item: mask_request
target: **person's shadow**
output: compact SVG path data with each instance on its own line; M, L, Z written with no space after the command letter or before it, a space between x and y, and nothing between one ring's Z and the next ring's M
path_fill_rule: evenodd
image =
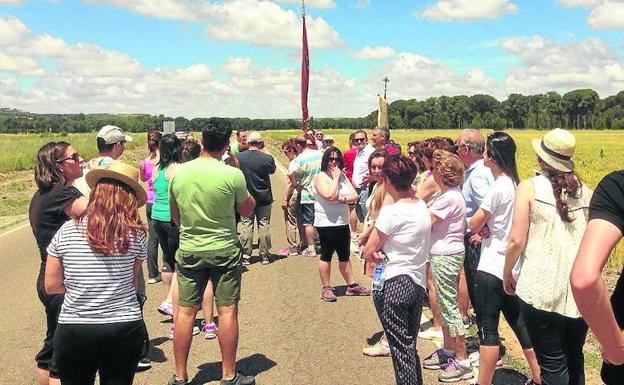
M237 361L236 367L238 371L246 375L251 375L255 376L276 366L278 364L261 353L257 353ZM199 370L195 376L190 382L190 384L205 384L211 381L219 381L221 378L221 373L222 367L221 362L204 363L198 367Z

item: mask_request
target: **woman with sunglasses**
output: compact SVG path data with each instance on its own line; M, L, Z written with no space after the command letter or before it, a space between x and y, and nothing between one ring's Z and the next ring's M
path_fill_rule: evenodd
M321 165L321 173L316 176L314 180L315 201L314 206L314 225L318 233L321 247L321 255L319 263L319 273L322 284L321 299L327 302L335 302L337 298L333 288L330 284L331 262L334 251L338 254L340 272L347 284L346 295L350 296L357 295L369 295L370 291L354 281L351 264L349 259L351 238L349 224L349 211L348 204L354 202L357 198L357 193L342 171L344 164L342 153L335 146L327 149L322 158Z
M41 264L36 286L38 295L46 311L47 330L43 346L36 357L38 381L39 385L48 384L60 384L53 352L53 339L57 324L57 320L63 300L63 294L49 294L44 287L44 275L46 266L47 248L57 230L69 219L79 217L87 208L87 199L71 184L78 178L82 177L82 167L83 159L68 142L50 142L39 149L35 163L35 181L38 188L31 201L29 209L29 219L37 244L41 259Z
M115 161L106 169L91 170L87 175L86 182L92 190L86 211L76 219L65 222L56 233L47 248L47 261L45 273L45 288L48 293L65 294L54 339L54 347L62 385L81 385L94 384L98 372L100 385L131 385L147 334L136 292L141 264L147 258L146 239L146 229L140 218L138 209L146 203L146 192L138 182L139 173L137 168Z

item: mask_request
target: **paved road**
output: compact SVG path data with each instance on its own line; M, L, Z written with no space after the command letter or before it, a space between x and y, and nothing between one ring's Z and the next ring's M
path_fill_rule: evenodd
M351 384L390 384L394 382L391 358L366 358L360 353L368 338L381 329L370 297L340 297L336 303L325 303L320 300L320 284L317 271L317 260L297 256L280 259L266 266L254 262L244 275L240 315L239 370L257 375L257 383L267 385L307 384L314 385ZM36 384L34 358L45 332L44 310L37 298L34 285L38 268L38 254L30 228L26 226L0 237L0 263L4 272L0 290L1 306L4 316L0 318L0 369L0 385ZM165 384L173 372L172 343L165 338L171 324L155 310L164 295L161 284L149 285L145 316L153 346L152 352L153 368L136 376L135 384ZM195 337L190 355L190 375L195 384L217 384L220 376L220 356L217 342L205 340L201 335ZM273 211L273 229L274 251L285 244L283 219L280 208L276 206ZM278 171L273 179L275 197L281 197L285 177ZM433 347L430 342L419 340L421 358L432 351ZM357 279L365 285L371 283L361 275L361 263L353 261ZM435 372L426 371L425 384L436 384ZM332 284L339 287L344 284L338 274L333 275ZM337 274L337 261L334 265Z

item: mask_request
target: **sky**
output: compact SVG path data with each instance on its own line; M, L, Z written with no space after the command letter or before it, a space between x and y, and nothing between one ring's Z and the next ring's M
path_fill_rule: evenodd
M301 0L29 0L0 0L0 106L38 113L142 113L194 117L300 118ZM306 0L306 19L310 52L309 115L316 117L363 117L377 108L377 94L383 93L385 75L389 78L387 101L485 93L503 101L510 93L536 94L554 90L561 93L580 88L593 88L603 98L624 90L624 0Z

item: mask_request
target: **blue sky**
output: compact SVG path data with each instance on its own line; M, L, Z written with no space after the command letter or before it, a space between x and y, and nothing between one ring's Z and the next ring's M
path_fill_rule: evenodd
M298 117L301 24L299 0L231 0L227 1L173 0L98 0L46 1L0 0L0 107L13 107L35 112L86 112L145 113L192 117L203 116ZM389 100L447 95L490 93L501 100L514 91L529 94L551 91L565 92L577 88L594 88L603 98L624 89L624 0L434 0L430 1L376 0L306 0L311 62L310 109L312 116L362 116L376 108L376 94L383 90L382 77L389 76Z

